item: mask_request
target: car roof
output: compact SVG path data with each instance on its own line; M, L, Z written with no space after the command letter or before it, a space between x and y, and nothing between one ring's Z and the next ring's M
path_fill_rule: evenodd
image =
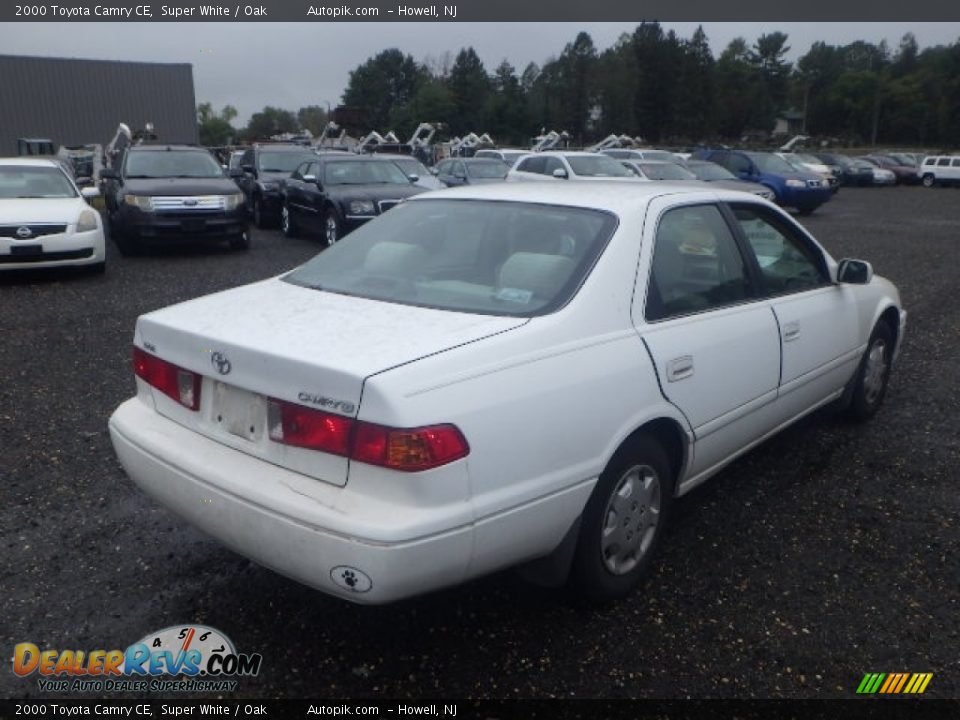
M601 155L600 153L585 151L561 150L546 150L548 151L532 152L529 154L536 156L555 156L578 157L595 157Z
M200 152L210 154L206 148L198 146L175 144L152 144L148 145L134 145L127 148L127 152L156 152L179 151L187 151Z
M285 152L312 152L312 148L309 146L295 144L273 143L258 143L253 146L259 150L267 150Z
M55 160L43 158L14 157L8 158L0 158L0 165L5 166L26 166L55 167L60 168L61 166L59 162Z
M415 201L445 198L520 202L586 208L612 212L619 215L630 213L644 206L655 198L674 195L700 196L707 202L726 198L738 200L750 199L756 201L756 196L748 192L720 189L705 183L678 182L668 181L627 183L612 181L581 182L575 181L560 183L545 180L541 182L517 183L501 183L465 186L427 193L406 200Z

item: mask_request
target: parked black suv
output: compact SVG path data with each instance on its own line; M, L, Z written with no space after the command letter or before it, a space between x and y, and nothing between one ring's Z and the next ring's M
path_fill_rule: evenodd
M243 205L243 195L209 152L200 147L171 145L144 145L127 148L117 169L104 169L101 174L105 204L110 222L110 233L122 254L134 254L147 244L166 245L174 242L227 241L234 250L249 248L248 222Z
M239 164L244 174L236 180L244 194L246 206L258 228L262 228L272 225L278 220L281 206L279 188L280 182L288 177L304 161L313 159L317 156L310 148L300 145L288 144L255 144L244 152Z
M283 199L281 219L281 228L285 235L294 236L301 230L321 233L327 245L332 245L351 230L392 208L406 198L424 192L424 188L415 186L393 161L369 156L340 153L331 153L303 162L282 185Z

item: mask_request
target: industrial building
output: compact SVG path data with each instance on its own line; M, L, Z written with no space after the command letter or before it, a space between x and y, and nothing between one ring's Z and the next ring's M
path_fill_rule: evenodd
M0 156L16 155L18 138L48 138L58 145L108 144L121 121L135 131L151 122L160 141L174 143L199 143L192 65L24 56L0 55Z

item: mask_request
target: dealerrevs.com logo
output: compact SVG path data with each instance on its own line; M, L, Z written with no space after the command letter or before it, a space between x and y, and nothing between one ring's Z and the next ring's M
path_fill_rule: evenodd
M238 653L232 641L224 634L214 628L200 625L172 626L150 634L123 650L75 650L41 649L33 643L19 643L14 647L13 672L20 677L38 676L38 690L49 692L128 692L132 691L177 692L232 692L239 685L235 677L256 676L260 670L263 655Z

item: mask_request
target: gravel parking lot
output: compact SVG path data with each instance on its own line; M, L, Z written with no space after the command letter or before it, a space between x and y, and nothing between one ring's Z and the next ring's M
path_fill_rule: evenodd
M285 239L276 231L256 232L249 253L212 249L121 258L110 244L107 275L33 274L0 277L0 589L1 645L9 651L20 641L58 649L124 648L155 629L192 621L224 630L241 652L260 652L264 659L260 676L240 681L240 697L386 698L457 697L851 697L866 672L933 672L926 696L960 697L960 503L956 469L960 464L960 301L960 191L905 188L847 189L803 222L835 257L865 258L900 287L909 316L906 340L883 410L870 424L856 427L821 412L763 445L679 502L656 574L636 595L615 605L584 609L559 593L529 588L508 572L423 598L381 608L359 607L319 594L236 556L152 502L134 487L116 462L105 426L110 412L133 392L130 348L135 318L145 311L282 272L318 252L318 241ZM3 697L40 697L35 676L24 680L0 672Z

